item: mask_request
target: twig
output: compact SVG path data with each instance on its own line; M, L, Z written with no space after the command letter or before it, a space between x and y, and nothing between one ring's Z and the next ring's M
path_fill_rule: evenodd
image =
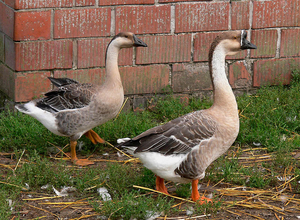
M59 219L61 218L57 215L44 209L37 207L34 206L27 203L24 203L27 205L33 208L43 211L52 215L53 216L57 217Z
M106 143L120 152L131 159L133 159L133 158L121 150L117 148L107 141L104 142Z
M154 192L161 194L177 199L191 203L196 203L193 201L189 200L174 196L173 196L169 194L164 193L159 191L148 188L135 185L132 186L135 188L137 188L146 190Z
M24 149L17 163L13 172L15 175L15 172L22 157L25 151L25 149Z
M0 183L5 184L19 188L21 188L21 189L26 191L27 189L27 188L16 185L5 182L0 181Z
M114 121L118 118L126 103L128 99L128 96L122 105L121 108L118 113L114 120Z

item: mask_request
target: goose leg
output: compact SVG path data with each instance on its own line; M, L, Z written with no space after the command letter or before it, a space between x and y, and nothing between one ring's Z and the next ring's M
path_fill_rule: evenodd
M196 179L198 180L193 180L192 183L192 196L191 196L193 201L199 203L201 205L205 203L209 203L210 201L212 204L212 199L207 198L203 196L201 197L200 197L198 189L198 181L200 180Z
M166 194L169 194L166 187L165 188L164 179L159 177L160 176L156 176L156 190Z
M77 158L76 151L77 141L70 141L71 153L71 161L75 164L81 166L85 166L90 165L95 163L87 159L79 159Z
M102 144L106 142L101 138L100 138L98 134L92 130L88 130L90 131L87 131L84 135L89 138L92 142L93 144L102 143Z

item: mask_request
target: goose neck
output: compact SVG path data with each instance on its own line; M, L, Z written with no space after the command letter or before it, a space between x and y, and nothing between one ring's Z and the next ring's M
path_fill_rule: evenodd
M214 98L214 106L222 106L223 109L227 107L232 107L233 104L236 109L236 100L230 85L227 78L225 70L225 62L226 52L222 46L223 45L220 45L216 46L213 52L210 62L210 71L212 79Z
M119 47L115 45L113 41L109 44L109 45L106 52L106 61L105 59L106 65L106 70L105 83L116 82L121 82L121 80L118 65L118 56L120 49Z

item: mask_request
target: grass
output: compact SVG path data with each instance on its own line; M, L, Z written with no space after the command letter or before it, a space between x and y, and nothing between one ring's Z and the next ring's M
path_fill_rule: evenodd
M155 179L153 173L137 163L114 163L108 162L102 167L94 166L82 169L68 165L66 161L50 159L48 155L54 155L57 145L61 148L68 144L68 138L60 137L49 132L36 120L24 114L7 111L0 113L0 152L12 152L14 162L21 161L20 166L15 168L0 167L0 219L9 219L13 216L17 219L21 219L20 213L26 202L21 199L26 191L22 190L28 183L29 191L36 197L39 193L53 195L52 187L42 191L41 186L48 184L59 190L64 186L71 186L76 188L76 192L72 196L76 200L87 198L93 212L111 219L144 219L158 213L162 216L186 215L186 209L193 207L193 215L208 214L213 214L220 210L222 202L218 201L212 205L202 206L191 204L182 207L177 205L178 200L132 187L134 185L146 187L153 189L155 185ZM264 189L277 187L281 184L276 177L292 176L296 177L291 183L292 193L300 193L300 171L299 162L291 153L299 149L300 139L300 102L299 98L300 84L300 75L296 73L290 86L272 86L260 88L255 95L243 95L237 99L240 112L240 132L237 139L229 152L218 159L208 168L204 182L208 182L212 185L224 182L228 184ZM95 131L106 140L115 144L118 137L132 137L152 127L173 119L179 116L198 109L208 108L212 104L210 100L203 100L191 99L188 105L170 95L165 99L158 99L155 108L141 112L129 112L123 113L116 119L96 128ZM78 154L87 156L94 154L101 155L106 152L116 154L115 150L106 145L94 145L86 138L82 136L82 151ZM184 198L190 198L190 184L170 184L170 188L174 189L171 194ZM113 198L105 203L95 189L100 187L106 187ZM270 159L256 159L252 161L248 158L257 156L266 157ZM9 204L9 200L14 203L13 210ZM21 154L26 149L24 155Z

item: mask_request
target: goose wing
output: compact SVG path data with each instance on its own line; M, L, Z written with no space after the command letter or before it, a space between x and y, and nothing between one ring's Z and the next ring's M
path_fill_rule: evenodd
M40 99L37 103L37 107L53 113L58 112L64 110L73 109L77 109L82 108L90 104L91 98L95 92L95 85L89 84L81 84L74 80L66 78L56 79L52 78L51 81L55 86L60 86L46 93L44 98Z
M123 146L130 146L137 147L134 153L143 152L158 152L165 155L186 153L190 152L193 147L201 143L201 141L211 138L214 134L216 130L216 122L212 118L205 114L201 111L196 111L198 112L193 112L186 115L173 120L163 125L159 126L153 128L148 130L125 143L121 144Z

